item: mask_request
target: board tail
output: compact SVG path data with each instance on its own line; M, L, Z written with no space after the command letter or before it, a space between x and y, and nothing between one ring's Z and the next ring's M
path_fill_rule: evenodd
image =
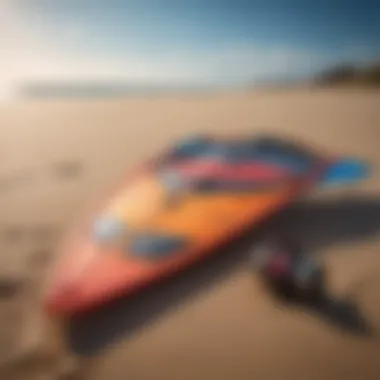
M352 184L364 179L368 177L370 169L369 165L365 162L354 158L343 158L332 164L321 179L319 183L321 187L342 186L348 184Z

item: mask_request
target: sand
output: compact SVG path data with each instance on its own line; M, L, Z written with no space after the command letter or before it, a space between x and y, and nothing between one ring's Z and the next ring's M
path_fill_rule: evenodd
M68 228L76 221L79 214L122 177L123 173L176 138L196 132L275 132L306 140L330 151L359 156L371 161L375 165L372 177L360 184L339 190L315 192L310 198L362 199L358 208L369 202L361 215L361 231L366 228L365 217L371 214L371 232L360 231L363 238L353 242L346 239L331 245L325 244L321 255L330 267L330 291L337 296L345 294L356 284L371 276L358 293L358 301L375 330L380 332L380 307L377 301L380 290L380 264L379 247L380 213L374 215L380 204L380 92L360 90L299 89L173 97L145 97L122 99L91 100L17 101L0 106L0 379L57 379L62 366L69 370L72 362L60 363L60 358L67 357L67 346L59 324L44 317L40 309L41 294L54 258L54 247ZM128 334L120 333L117 339L96 354L80 359L77 378L97 380L152 379L279 379L380 379L380 341L378 336L364 337L345 332L311 313L280 304L267 295L244 265L237 265L235 269L192 297L184 297ZM342 218L353 219L356 215L346 211L343 216L330 216L321 223L327 232L329 224ZM302 211L305 222L314 214L307 208ZM187 288L192 286L190 277L186 280ZM156 304L165 296L158 293ZM180 286L173 282L170 287Z

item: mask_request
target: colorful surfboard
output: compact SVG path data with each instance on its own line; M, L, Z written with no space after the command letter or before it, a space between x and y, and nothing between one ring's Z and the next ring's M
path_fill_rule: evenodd
M143 166L130 178L90 217L85 225L65 241L60 254L60 261L45 298L45 306L49 312L64 316L88 310L117 297L130 294L171 275L214 252L216 248L272 214L279 211L295 198L300 196L319 180L334 182L334 172L326 177L329 168L338 161L320 154L307 147L280 138L247 136L231 139L201 136L177 144L152 162Z

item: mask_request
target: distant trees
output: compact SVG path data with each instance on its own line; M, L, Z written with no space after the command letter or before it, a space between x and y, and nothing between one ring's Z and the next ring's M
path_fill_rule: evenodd
M334 85L343 84L354 84L373 85L380 86L380 62L378 63L366 68L359 68L352 65L343 65L337 66L323 72L317 76L316 81L319 84L330 84Z
M380 84L380 63L376 65L375 65L368 70L367 75L367 80L375 83Z

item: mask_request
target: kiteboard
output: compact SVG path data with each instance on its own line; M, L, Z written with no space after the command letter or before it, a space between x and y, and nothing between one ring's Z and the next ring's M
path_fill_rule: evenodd
M175 144L156 158L138 168L111 196L104 199L96 210L76 232L64 241L60 250L58 264L53 273L44 301L47 311L52 314L66 316L88 311L118 297L129 295L172 275L217 252L217 248L258 224L266 218L282 209L320 181L333 182L335 177L342 181L342 171L332 169L340 160L318 152L308 146L284 138L261 136L243 136L231 138L212 136L197 136Z

